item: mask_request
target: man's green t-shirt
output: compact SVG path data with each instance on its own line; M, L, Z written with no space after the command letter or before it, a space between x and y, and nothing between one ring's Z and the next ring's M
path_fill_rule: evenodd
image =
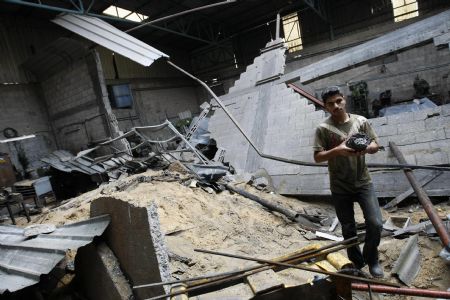
M330 188L333 193L353 193L358 188L366 185L372 181L365 163L365 155L359 156L338 156L328 161L328 166L330 181ZM375 133L365 117L353 114L349 114L349 120L343 124L339 124L333 121L331 117L327 118L316 130L314 146L313 147L314 151L320 151L329 150L339 145L349 136L356 133L364 133L368 135L370 139L378 143L378 139Z

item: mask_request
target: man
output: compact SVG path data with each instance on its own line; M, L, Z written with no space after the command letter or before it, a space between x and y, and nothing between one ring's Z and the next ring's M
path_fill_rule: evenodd
M357 235L357 230L354 215L354 202L358 202L363 212L366 226L366 235L362 254L358 245L347 250L348 256L358 270L368 263L369 270L373 277L380 278L384 276L383 271L378 261L378 248L382 227L382 216L365 161L365 154L375 154L379 149L377 137L366 118L346 112L346 100L338 87L334 86L323 91L322 96L326 111L332 115L316 128L314 148L314 161L319 162L328 161L328 166L332 196L337 216L341 224L343 237L347 239ZM371 139L370 143L364 151L358 152L346 146L346 140L355 133L364 133Z

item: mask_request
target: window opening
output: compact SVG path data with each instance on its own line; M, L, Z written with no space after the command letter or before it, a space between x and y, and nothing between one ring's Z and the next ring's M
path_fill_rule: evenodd
M132 95L131 90L129 84L122 84L118 85L109 85L108 88L108 94L112 109L113 108L131 108L133 100L132 99Z
M290 14L282 17L283 25L284 36L287 43L289 52L294 52L303 49L301 35L300 24L297 12Z
M115 6L112 5L103 11L103 14L109 15L120 18L130 20L136 22L141 22L148 18L148 16L135 12Z
M417 0L391 0L393 8L394 20L395 22L399 22L408 19L413 18L419 16L418 5Z

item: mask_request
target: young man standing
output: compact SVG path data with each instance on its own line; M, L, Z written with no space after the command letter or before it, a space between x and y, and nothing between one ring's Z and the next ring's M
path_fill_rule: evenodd
M348 256L358 269L368 264L371 275L379 279L384 276L382 268L378 261L378 248L382 227L382 217L378 201L375 195L371 179L365 161L365 154L375 154L379 149L377 137L366 118L358 115L346 113L346 100L338 87L334 86L323 91L322 96L326 111L332 115L317 127L315 135L314 152L314 161L319 162L328 161L328 166L332 198L338 218L341 224L343 237L347 239L357 235L356 225L354 215L354 202L358 202L363 212L366 226L365 242L362 254L358 245L347 249ZM364 133L369 137L371 142L364 151L358 152L346 146L346 140L355 133Z

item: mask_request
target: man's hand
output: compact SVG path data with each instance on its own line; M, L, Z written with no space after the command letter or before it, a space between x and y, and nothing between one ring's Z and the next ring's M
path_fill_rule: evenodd
M331 150L335 150L336 154L336 156L357 156L361 155L362 152L358 152L353 149L349 148L346 144L347 140L344 140L341 144L337 146L333 149Z
M377 152L378 152L379 148L379 146L376 142L372 141L369 145L363 152L365 154L373 154Z
M373 154L378 152L379 148L378 144L372 141L367 148L363 151L356 151L346 146L346 139L343 142L334 148L327 151L318 151L314 153L314 160L318 163L323 162L338 156L344 156L348 157L355 156L359 156L367 154Z

